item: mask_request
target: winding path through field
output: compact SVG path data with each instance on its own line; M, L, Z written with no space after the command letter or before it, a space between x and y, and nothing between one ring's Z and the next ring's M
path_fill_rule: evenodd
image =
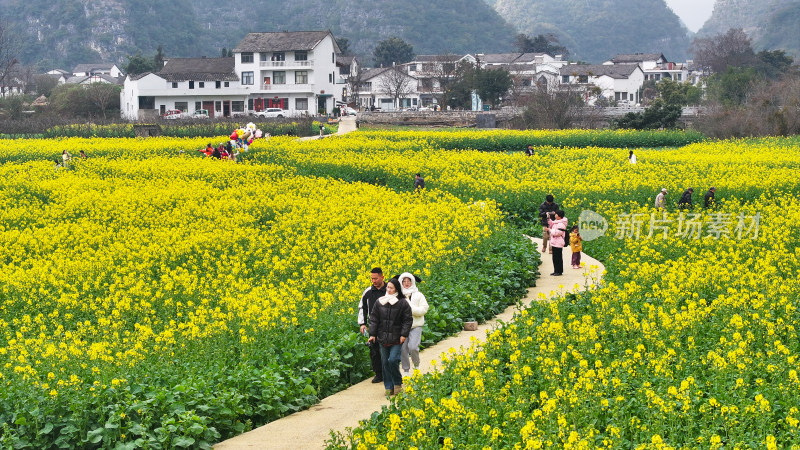
M370 378L345 390L330 396L308 409L283 418L251 431L218 444L214 448L218 450L249 449L323 449L331 431L341 432L357 426L360 420L369 418L373 412L380 411L381 407L388 404L382 383L372 384ZM596 260L583 253L582 259L586 268L578 270L570 268L566 263L564 275L558 278L547 275L553 271L552 259L543 253L540 275L535 287L529 288L522 302L526 305L534 301L540 301L569 292L573 292L598 283L605 267ZM511 306L494 319L479 326L477 331L464 331L420 352L420 371L424 373L432 370L431 360L441 360L440 356L453 348L457 350L469 348L473 339L484 340L487 332L498 326L499 322L509 323L517 310L517 306ZM537 247L541 249L541 239L532 238ZM570 253L568 247L564 252L568 264ZM429 301L435 301L435 296L429 296Z

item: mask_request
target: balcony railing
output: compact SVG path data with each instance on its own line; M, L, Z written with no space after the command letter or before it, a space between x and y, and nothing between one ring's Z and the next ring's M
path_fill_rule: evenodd
M260 61L260 68L280 68L303 67L310 67L314 65L314 60L302 60L298 61Z
M280 92L313 92L314 85L310 84L261 84L261 90Z

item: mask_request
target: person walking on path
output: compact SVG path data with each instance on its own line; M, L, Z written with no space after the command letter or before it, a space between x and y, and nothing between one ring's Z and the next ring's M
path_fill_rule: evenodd
M637 163L637 159L633 151L634 150L630 150L629 157L629 163L634 165Z
M662 188L658 195L656 196L655 203L655 207L657 212L659 212L663 210L665 211L666 204L666 200L665 197L667 193L667 189L666 188Z
M401 364L405 376L410 376L411 362L416 370L420 364L419 347L421 342L422 328L424 324L424 317L429 308L426 298L417 288L416 283L418 279L410 273L407 272L400 275L397 279L401 282L402 293L410 305L413 319L412 326L408 338L403 344L401 352Z
M318 136L323 137L324 135L324 130L325 132L324 124L320 123L319 127L320 129L320 135Z
M541 220L541 224L543 229L542 244L542 252L546 251L549 241L550 236L549 235L550 226L548 222L548 214L559 210L558 205L554 203L554 195L548 194L545 200L539 207L539 216ZM552 245L551 249L550 253L552 253Z
M715 205L715 194L716 188L712 186L704 196L704 208L713 208Z
M407 340L413 323L413 318L410 305L402 293L402 287L397 279L392 278L386 285L386 295L378 299L369 317L369 342L380 347L384 385L387 397L398 394L402 391L402 378L399 367L403 343Z
M552 258L554 269L552 276L561 276L563 273L563 257L562 252L565 245L565 239L568 220L561 209L557 211L548 213L548 223L550 227L549 233L550 239L550 245L552 253Z
M425 183L424 179L419 172L415 175L414 185L414 189L415 191L426 188L425 187Z
M582 238L580 234L578 225L573 225L571 229L570 238L570 245L572 252L571 264L573 269L580 269L580 263L582 247Z
M693 207L692 199L693 189L692 187L689 187L682 195L679 200L678 205L681 210L686 209L692 209Z
M370 271L371 285L363 291L359 304L358 317L357 321L362 335L367 336L368 321L371 313L377 300L386 294L386 285L381 268L375 267ZM369 352L372 369L376 376L372 379L372 383L378 383L383 381L381 354L377 345L369 345Z

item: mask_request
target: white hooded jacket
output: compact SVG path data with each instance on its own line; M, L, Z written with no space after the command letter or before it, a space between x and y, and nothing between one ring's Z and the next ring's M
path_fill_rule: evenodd
M425 324L424 317L428 310L429 306L424 295L418 290L414 276L407 272L402 274L398 278L402 287L402 291L411 307L412 315L413 319L412 328L422 327ZM411 281L411 287L407 289L402 285L404 278L409 278Z

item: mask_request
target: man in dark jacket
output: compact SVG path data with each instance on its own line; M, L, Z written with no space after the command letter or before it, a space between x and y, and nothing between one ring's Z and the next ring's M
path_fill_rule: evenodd
M559 209L558 205L554 203L554 199L553 195L548 194L545 201L539 207L539 215L542 227L543 227L542 246L542 253L547 249L550 237L549 234L548 213L557 211ZM551 249L550 253L552 253Z
M425 187L425 183L424 179L419 172L415 176L414 187L415 191L426 188Z
M386 286L381 268L376 267L372 269L370 274L371 282L371 286L364 290L359 303L358 318L358 322L361 334L367 336L367 329L369 317L378 298L383 297L386 293ZM381 356L379 347L375 344L370 344L369 347L371 366L376 375L372 380L372 383L379 383L383 381Z
M712 186L704 196L704 207L707 208L713 208L715 205L715 193L716 189Z
M684 192L679 200L678 205L681 210L686 209L692 209L693 205L692 200L693 188L690 187Z

